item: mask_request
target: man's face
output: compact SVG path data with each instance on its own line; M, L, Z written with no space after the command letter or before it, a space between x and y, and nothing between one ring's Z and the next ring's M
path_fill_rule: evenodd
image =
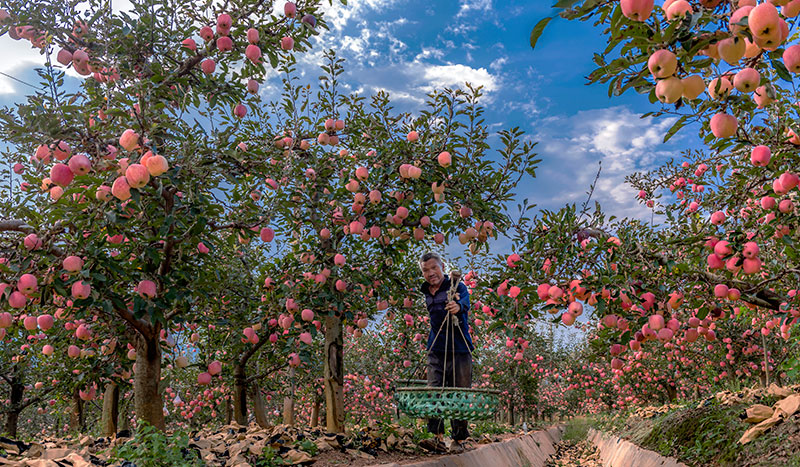
M433 258L426 261L422 264L422 271L424 278L428 284L435 287L439 285L443 281L444 275L440 263L437 259Z

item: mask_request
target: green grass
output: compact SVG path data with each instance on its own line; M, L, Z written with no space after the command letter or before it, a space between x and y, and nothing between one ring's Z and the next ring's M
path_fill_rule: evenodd
M591 420L586 417L577 417L567 421L564 433L562 437L563 440L571 444L579 442L587 438L589 428L593 426Z

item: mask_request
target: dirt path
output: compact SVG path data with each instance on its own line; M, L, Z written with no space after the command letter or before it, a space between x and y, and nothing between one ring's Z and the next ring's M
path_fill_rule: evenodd
M595 447L590 441L584 439L577 442L567 441L563 441L556 445L556 454L549 459L546 465L548 467L565 467L569 466L592 467L602 467L603 464Z

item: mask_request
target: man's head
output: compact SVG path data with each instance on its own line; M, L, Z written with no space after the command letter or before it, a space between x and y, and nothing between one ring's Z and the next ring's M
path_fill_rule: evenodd
M419 262L423 276L427 283L433 287L440 285L444 278L444 264L441 257L437 253L429 252L422 255Z

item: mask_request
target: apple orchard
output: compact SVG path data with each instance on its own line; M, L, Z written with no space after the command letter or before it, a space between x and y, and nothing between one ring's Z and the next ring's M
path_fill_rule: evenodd
M12 171L0 221L0 391L5 433L82 432L115 433L123 426L145 422L160 429L192 428L236 422L320 424L332 432L394 417L393 383L418 371L430 325L421 298L418 256L428 250L457 251L471 295L470 326L476 345L474 387L502 389L499 413L508 423L705 396L735 383L796 382L800 272L798 249L799 97L792 81L800 71L800 44L794 31L800 1L728 1L579 0L557 2L555 15L538 22L530 39L533 46L551 20L590 21L603 31L608 47L596 50L590 82L607 84L612 99L630 90L648 97L653 109L645 116L674 118L667 140L679 131L698 133L701 143L651 171L626 177L657 221L615 217L590 200L549 211L517 200L517 187L534 179L538 161L534 142L516 127L493 133L483 117L482 88L470 85L431 92L415 113L396 112L389 94L345 94L340 80L347 65L332 48L321 55L319 80L298 73L298 57L310 51L314 36L327 27L322 1L288 2L276 11L256 0L194 6L171 0L153 4L135 0L129 12L114 12L107 3L28 2L0 0L0 31L41 51L40 88L0 114L3 166ZM579 327L580 342L557 345L554 328ZM281 95L267 102L258 88L271 78ZM77 87L66 80L68 68L83 77ZM508 240L508 251L495 251L500 239Z

